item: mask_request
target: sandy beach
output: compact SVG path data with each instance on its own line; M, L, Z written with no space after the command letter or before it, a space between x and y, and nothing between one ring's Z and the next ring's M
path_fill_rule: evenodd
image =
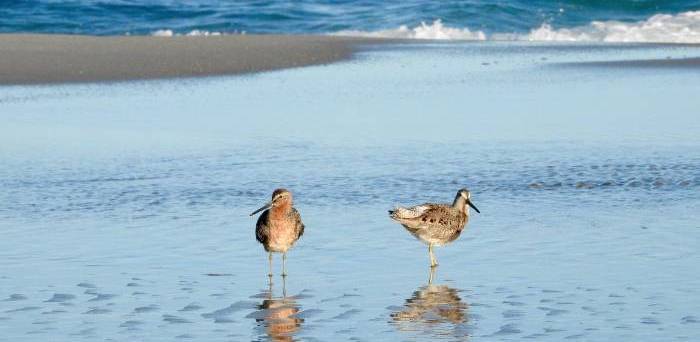
M338 36L308 35L235 35L213 36L103 36L36 34L0 34L0 85L45 84L120 81L243 74L330 63L349 58L363 46L400 41L396 39ZM613 61L593 61L580 63L584 66L603 67L659 68L700 68L700 57ZM573 66L580 65L576 62L568 64Z
M348 58L360 45L386 41L381 39L322 36L248 35L159 37L155 36L100 36L23 34L1 34L0 39L0 84L33 84L130 80L240 74L328 63Z

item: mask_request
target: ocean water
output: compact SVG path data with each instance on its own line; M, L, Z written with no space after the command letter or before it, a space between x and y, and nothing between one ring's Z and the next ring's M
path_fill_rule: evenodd
M700 43L700 0L673 1L647 0L623 1L539 1L515 0L494 2L481 0L459 1L339 1L317 0L291 1L286 0L225 2L204 0L192 1L149 0L143 1L121 0L84 0L74 1L31 0L27 1L4 1L0 7L0 32L60 33L98 35L141 35L270 33L293 34L345 34L408 38L583 41L641 41L691 43Z
M479 42L390 46L369 50L348 62L245 76L106 84L1 87L0 99L0 341L150 340L249 341L480 341L539 340L691 341L700 339L700 277L696 271L700 258L700 127L698 70L598 66L581 62L689 56L698 53L695 46L601 45ZM482 214L473 214L467 230L452 244L436 251L440 265L431 282L426 248L388 218L386 211L395 205L451 201L457 189L467 186ZM248 217L279 186L290 188L307 227L304 235L289 255L287 280L280 278L280 257L275 258L275 276L269 285L266 254L254 238L254 218Z

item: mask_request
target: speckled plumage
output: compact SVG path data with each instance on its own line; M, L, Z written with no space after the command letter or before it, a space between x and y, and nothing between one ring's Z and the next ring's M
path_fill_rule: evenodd
M469 190L465 189L460 189L457 194L452 205L444 204L427 203L410 207L399 207L389 211L390 217L401 224L410 233L419 240L429 245L429 253L432 267L438 265L432 251L432 246L441 246L449 243L457 239L465 228L469 218L469 206L473 207L478 212L480 211L471 203Z
M406 208L397 208L392 214L392 218L403 225L405 229L415 237L421 241L439 246L444 245L453 241L459 237L465 226L468 221L468 215L464 212L450 205L430 203L426 203L417 206Z

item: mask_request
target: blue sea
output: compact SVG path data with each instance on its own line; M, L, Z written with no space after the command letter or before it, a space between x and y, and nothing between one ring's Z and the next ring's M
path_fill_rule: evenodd
M316 0L290 1L223 1L119 0L106 1L88 0L70 1L29 0L25 1L2 1L0 8L0 32L85 34L90 35L207 34L274 33L283 34L324 34L345 33L410 38L424 38L522 40L574 40L692 42L700 42L700 0L677 1L644 0L610 1L583 0L573 1L534 1L522 0L500 1L471 0L467 1L432 1L420 0L398 1L338 1Z
M700 315L700 68L675 61L700 56L700 8L698 1L585 1L435 2L303 1L299 2L53 1L4 1L0 7L0 31L105 35L205 35L258 33L302 33L409 38L415 40L360 49L351 59L331 64L244 75L106 83L0 86L0 341L659 341L700 341ZM435 250L440 266L431 273L427 248L386 215L393 206L450 201L461 187L468 187L481 214L472 213L467 229L453 244ZM288 277L281 278L280 256L276 256L272 282L268 279L267 255L255 239L253 211L264 203L277 186L290 189L307 228L287 258ZM628 63L648 59L665 63Z

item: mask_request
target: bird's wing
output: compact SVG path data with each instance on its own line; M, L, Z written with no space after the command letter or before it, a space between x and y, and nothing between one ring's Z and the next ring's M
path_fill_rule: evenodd
M268 242L269 236L270 228L267 224L269 212L269 210L265 210L259 217L256 224L256 228L255 232L257 241L264 245Z
M301 219L300 213L294 208L292 208L292 210L291 214L296 224L295 225L295 230L297 237L297 239L303 235L305 227Z
M439 227L452 227L463 226L464 222L464 215L460 215L458 211L454 210L451 206L447 205L434 205L422 215L421 220L429 225L436 225Z
M393 210L389 212L391 217L398 220L414 219L421 216L426 212L431 209L432 205L428 203L423 204L411 207L397 207Z

